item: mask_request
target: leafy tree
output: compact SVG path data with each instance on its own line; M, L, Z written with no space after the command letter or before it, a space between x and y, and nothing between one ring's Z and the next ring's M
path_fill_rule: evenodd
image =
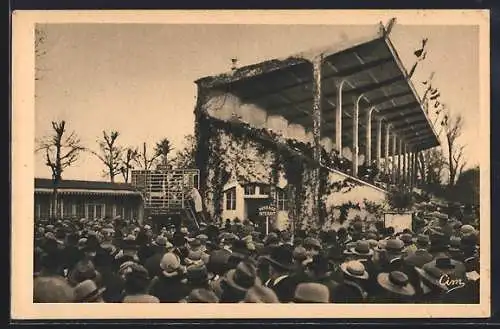
M110 182L114 182L116 177L121 171L123 148L117 145L117 140L120 135L118 131L112 131L108 133L104 130L102 139L97 141L99 145L99 152L91 152L106 166L103 172L104 176L109 176Z
M184 142L185 146L180 150L176 154L171 161L175 168L183 168L187 169L196 168L195 160L196 144L196 138L192 135L186 135L184 138Z
M451 191L451 198L455 201L470 205L479 205L480 199L480 171L478 165L476 167L463 171L459 176L454 186Z
M173 148L170 142L167 138L164 138L156 144L154 152L156 156L161 158L161 162L164 167L168 164L168 156L173 149Z
M85 149L81 144L80 140L74 131L68 134L67 129L66 122L63 120L58 122L53 121L52 123L53 133L37 141L37 146L34 152L43 152L46 162L45 164L50 168L52 175L53 188L52 207L52 217L58 217L59 215L58 188L61 181L63 172L77 161L79 156Z

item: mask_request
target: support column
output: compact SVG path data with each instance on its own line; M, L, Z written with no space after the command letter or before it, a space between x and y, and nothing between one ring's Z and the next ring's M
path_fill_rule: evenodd
M366 118L366 125L365 123L366 129L366 141L365 146L366 144L366 155L365 153L366 163L369 167L370 166L372 161L372 155L371 148L372 150L371 143L372 138L371 129L372 127L371 122L372 112L376 108L372 107L367 111Z
M376 159L377 167L380 171L381 165L381 152L382 132L382 118L379 118L377 121L377 133L376 140L377 138L376 153Z
M392 183L395 184L396 182L396 152L397 138L395 134L393 134L392 149L392 162L391 171Z
M321 148L320 142L321 138L322 92L321 84L322 74L322 56L316 58L312 61L313 67L313 81L312 85L313 101L312 106L313 132L314 148L313 155L315 162L319 165L312 168L311 175L314 183L314 187L312 195L312 200L313 204L312 211L312 218L314 221L310 223L315 227L320 222L322 222L322 214L319 210L321 197L320 192L320 180Z
M402 179L402 147L403 143L402 139L399 139L398 141L397 160L398 164L397 169L397 174L396 179L398 184L401 184Z
M342 155L342 91L345 80L343 80L338 84L337 91L336 107L335 112L336 117L335 126L335 141L339 154L340 158Z
M320 142L321 136L321 101L322 97L321 92L321 59L319 58L313 61L313 107L312 111L313 127L314 153L314 160L320 162L321 160L321 146Z
M407 148L406 144L407 143L403 144L403 166L402 177L402 181L406 186L407 184Z
M384 173L387 175L389 175L389 148L390 142L389 144L390 138L390 125L388 124L386 125L385 138L385 142L384 169Z
M353 129L352 158L352 175L355 177L359 176L358 175L358 167L359 145L358 140L359 134L358 136L359 128L359 103L362 97L362 95L360 95L356 100L354 105L353 114L352 119L353 117Z

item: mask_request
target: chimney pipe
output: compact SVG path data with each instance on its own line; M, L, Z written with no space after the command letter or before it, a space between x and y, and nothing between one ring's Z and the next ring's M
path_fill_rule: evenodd
M233 71L237 69L237 64L238 60L237 58L233 58L231 59L232 65L231 70Z

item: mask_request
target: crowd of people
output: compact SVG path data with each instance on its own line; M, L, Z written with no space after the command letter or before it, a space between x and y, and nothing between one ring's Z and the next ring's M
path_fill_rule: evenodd
M421 227L398 232L392 227L384 227L382 220L371 224L358 220L336 230L302 230L292 233L288 231L273 231L266 235L258 231L251 221L226 221L221 225L209 224L192 230L184 226L157 228L148 221L142 224L127 222L118 218L58 220L52 223L38 223L35 227L34 276L34 302L45 303L382 303L479 303L479 229L443 214L433 214Z

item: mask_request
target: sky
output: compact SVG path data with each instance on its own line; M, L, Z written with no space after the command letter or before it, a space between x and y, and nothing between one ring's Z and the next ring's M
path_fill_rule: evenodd
M238 58L238 65L243 66L274 58L284 57L313 48L324 47L343 40L374 34L374 25L249 25L115 24L74 24L44 24L46 39L43 45L44 55L36 59L36 67L40 73L40 79L36 81L35 116L35 138L41 138L51 132L51 120L66 120L69 130L75 130L85 147L97 150L97 141L103 131L118 130L121 135L118 140L122 146L138 146L145 142L151 147L162 138L168 138L176 149L181 149L185 135L194 133L194 109L197 91L194 81L200 78L230 71L231 58ZM427 58L420 65L412 78L418 93L422 96L424 87L421 82L434 71L434 85L441 91L441 101L447 105L452 115L462 114L465 124L461 142L467 144L465 151L469 167L478 164L480 148L474 146L479 137L479 28L474 26L426 26L396 24L391 33L391 39L405 67L409 70L414 62L413 52L420 46L422 38L428 37ZM105 180L102 174L103 164L92 154L83 154L77 162L63 173L63 179ZM35 155L35 176L50 178L50 172L41 155Z

